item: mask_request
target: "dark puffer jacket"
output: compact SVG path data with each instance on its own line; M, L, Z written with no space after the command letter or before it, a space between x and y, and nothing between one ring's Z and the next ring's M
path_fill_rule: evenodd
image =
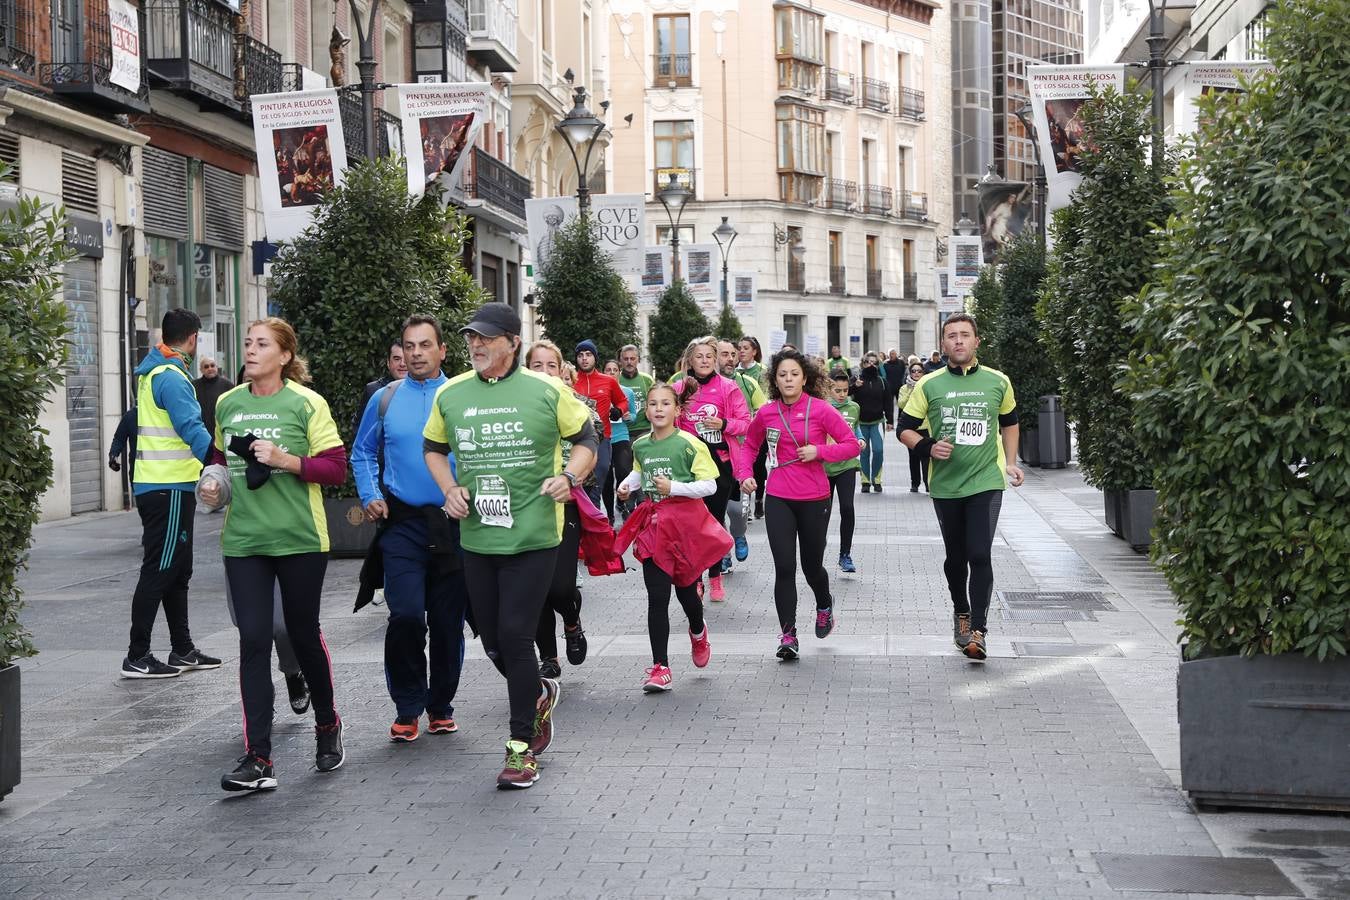
M859 423L870 424L878 422L884 418L887 423L893 425L894 418L892 393L887 389L885 380L877 367L863 366L861 373L861 377L850 389L850 393L859 406L860 410Z

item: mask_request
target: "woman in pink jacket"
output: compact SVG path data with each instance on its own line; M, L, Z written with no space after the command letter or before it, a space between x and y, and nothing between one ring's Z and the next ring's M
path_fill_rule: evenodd
M859 455L859 446L853 432L841 414L825 398L824 378L816 365L798 351L785 349L771 359L769 385L771 401L758 409L737 459L735 471L743 492L752 493L758 487L751 468L762 444L767 444L766 530L775 564L775 602L782 632L776 656L782 660L795 660L800 653L797 632L796 547L801 546L802 571L816 598L816 637L825 638L834 628L835 620L827 573L823 561L830 516L830 485L822 464L843 461Z
M736 383L717 372L717 338L706 335L691 342L685 352L687 368L683 382L692 382L696 387L692 397L682 406L678 427L702 440L707 446L718 469L715 493L704 498L709 511L719 523L724 523L729 499L735 487L734 466L740 448L737 441L728 439L748 433L751 418L744 394ZM723 602L726 596L721 574L721 560L708 569L711 601ZM676 383L676 392L682 392L681 383Z

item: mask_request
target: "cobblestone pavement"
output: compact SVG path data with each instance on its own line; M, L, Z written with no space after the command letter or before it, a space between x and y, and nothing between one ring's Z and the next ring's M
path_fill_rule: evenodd
M586 580L584 615L592 653L585 666L565 669L556 743L541 759L542 780L529 792L497 792L506 717L504 682L474 647L455 707L461 733L394 746L385 739L391 710L382 675L383 609L350 613L358 562L334 561L325 584L324 627L334 662L349 761L330 776L313 771L312 721L278 711L275 755L280 788L262 796L226 796L217 781L241 751L233 633L224 607L217 516L199 516L191 619L198 646L228 659L225 668L158 683L119 680L139 551L138 518L121 512L44 525L37 530L24 614L43 653L23 663L24 783L0 805L0 895L102 897L264 895L511 897L1089 898L1145 895L1117 891L1100 863L1101 854L1273 859L1292 886L1285 896L1350 897L1350 819L1332 816L1196 814L1177 788L1175 610L1163 580L1101 524L1101 499L1073 470L1031 472L1025 488L1007 493L994 554L997 596L987 665L971 665L951 648L941 546L928 498L902 490L858 497L857 577L832 576L840 627L827 641L806 637L798 664L777 663L771 565L761 523L751 527L752 556L728 580L730 600L708 608L714 661L701 672L689 665L678 624L672 626L673 694L646 697L638 689L648 654L640 574ZM1046 610L1016 592L1084 591L1082 608ZM161 622L156 650L168 653ZM809 599L800 620L809 636Z

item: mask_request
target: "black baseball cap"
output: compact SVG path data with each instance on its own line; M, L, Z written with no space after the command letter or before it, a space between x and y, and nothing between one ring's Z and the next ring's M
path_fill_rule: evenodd
M473 332L485 337L495 337L503 335L520 335L522 328L521 319L509 305L499 302L490 302L482 305L474 314L470 323L460 329L460 334Z

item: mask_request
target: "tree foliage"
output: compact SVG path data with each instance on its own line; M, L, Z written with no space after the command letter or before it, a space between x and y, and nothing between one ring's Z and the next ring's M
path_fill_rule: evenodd
M987 265L982 267L977 281L970 291L967 308L977 321L981 338L978 356L981 365L1002 370L996 327L1002 304L1002 289L994 266Z
M712 327L683 281L675 281L661 296L656 313L650 318L650 337L649 356L657 379L663 379L673 374L676 363L690 341L697 337L712 333Z
M65 242L65 212L30 197L20 197L13 207L0 211L0 361L0 428L7 437L0 444L0 667L37 652L18 618L23 602L17 575L25 566L33 528L40 516L40 497L52 482L53 466L45 430L38 425L41 409L53 390L62 383L68 348L66 308L60 295L62 265L76 256ZM9 167L0 165L0 180L8 177Z
M1132 423L1149 451L1159 498L1153 556L1180 602L1189 655L1300 652L1322 658L1345 655L1350 643L1350 238L1345 221L1350 174L1350 1L1306 0L1272 11L1266 51L1277 74L1255 78L1246 94L1210 94L1201 104L1201 126L1177 180L1176 215L1169 221L1155 283L1130 310L1140 339L1125 381L1135 400Z
M1018 400L1018 411L1024 442L1027 432L1038 428L1039 399L1042 395L1059 393L1059 379L1051 359L1040 346L1039 333L1041 328L1037 310L1040 289L1046 274L1044 249L1036 232L1024 232L1003 250L1000 257L999 285L1002 297L999 312L991 328L991 335L998 349L999 368L1010 379Z
M596 342L599 360L616 359L621 346L637 342L637 316L636 303L622 276L616 271L609 255L604 251L596 234L593 219L578 216L562 226L556 234L549 255L548 267L538 275L536 307L546 334L570 357L573 349L580 341L588 339Z
M745 333L739 320L729 303L722 307L712 332L720 339L736 343Z

